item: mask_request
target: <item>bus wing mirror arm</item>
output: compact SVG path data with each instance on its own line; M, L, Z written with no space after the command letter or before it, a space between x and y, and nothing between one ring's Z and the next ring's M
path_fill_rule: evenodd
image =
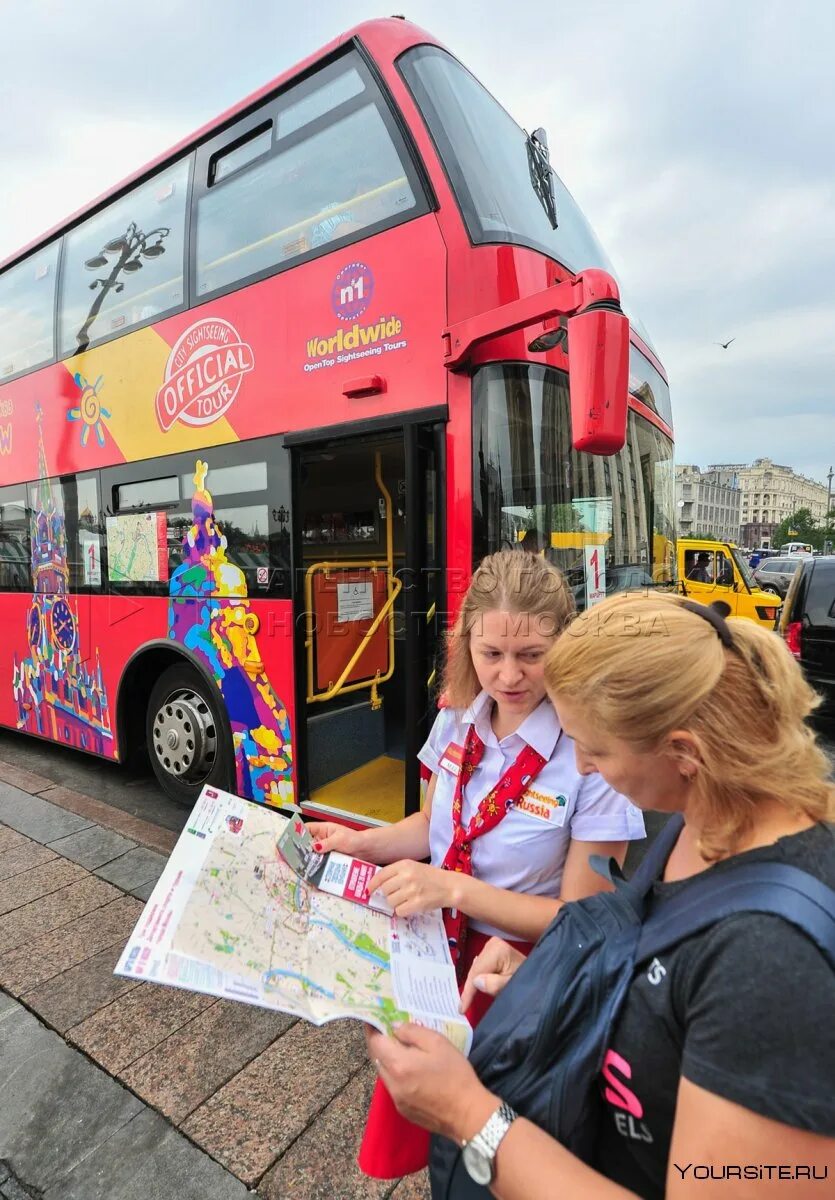
M615 454L625 445L627 429L630 338L628 319L621 309L618 285L605 271L590 269L542 291L448 327L444 334L444 361L449 370L471 364L475 347L485 342L555 317L568 316L567 330L572 441L575 450L605 456ZM526 347L535 353L544 352L534 342Z
M466 365L475 347L487 340L511 333L554 317L576 315L592 306L605 305L620 311L620 296L617 283L608 273L597 269L589 269L532 295L511 302L498 308L483 312L449 327L443 332L444 364L451 371Z

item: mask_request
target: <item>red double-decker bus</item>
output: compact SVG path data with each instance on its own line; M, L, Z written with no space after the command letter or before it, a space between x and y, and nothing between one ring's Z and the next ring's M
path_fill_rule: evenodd
M4 264L0 282L0 724L120 761L145 747L165 791L189 803L207 781L260 801L367 822L397 819L420 804L416 754L434 714L439 637L479 557L499 547L532 544L565 570L580 607L615 589L667 580L673 571L672 418L666 379L590 228L549 162L544 134L527 135L456 59L422 30L395 18L362 24L213 122Z

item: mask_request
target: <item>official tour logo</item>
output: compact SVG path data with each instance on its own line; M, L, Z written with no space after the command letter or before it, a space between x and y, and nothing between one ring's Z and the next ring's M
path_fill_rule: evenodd
M166 433L178 420L189 426L203 426L215 422L227 412L236 398L244 375L254 368L254 354L250 345L242 340L236 329L227 321L217 318L207 318L198 322L185 331L172 348L166 365L164 381L156 396L156 415L161 429Z

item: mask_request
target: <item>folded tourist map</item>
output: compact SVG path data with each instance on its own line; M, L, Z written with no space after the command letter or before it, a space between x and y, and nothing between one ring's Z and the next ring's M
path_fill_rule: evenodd
M275 810L205 786L116 966L115 973L287 1012L318 1024L345 1017L361 1019L388 1033L396 1023L411 1020L441 1032L466 1053L471 1041L470 1026L458 1010L459 994L440 910L403 919L380 910L386 903L382 896L368 897L367 887L375 867L343 855L312 856L309 835ZM330 894L316 886L314 879L342 894Z

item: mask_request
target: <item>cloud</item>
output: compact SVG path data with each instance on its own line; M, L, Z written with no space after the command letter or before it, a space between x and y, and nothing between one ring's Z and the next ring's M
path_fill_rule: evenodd
M597 231L651 335L671 380L680 461L740 460L768 454L822 479L835 446L833 288L835 262L835 85L830 49L835 42L835 7L826 0L765 0L635 0L631 3L518 0L510 9L498 0L412 0L408 16L443 40L527 128L547 127L554 164ZM274 0L200 0L146 0L139 10L95 0L79 8L57 0L20 0L3 10L6 54L0 86L0 144L3 152L1 258L345 29L348 23L376 15L376 3L323 0L304 9ZM736 336L728 353L712 344Z

